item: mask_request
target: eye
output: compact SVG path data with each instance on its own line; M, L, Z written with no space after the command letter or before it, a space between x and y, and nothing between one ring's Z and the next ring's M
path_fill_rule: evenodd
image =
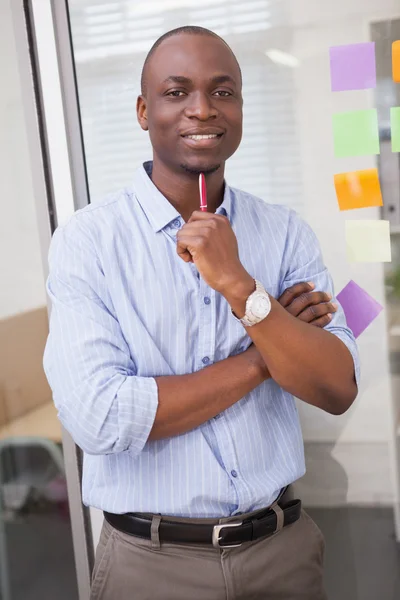
M231 92L224 90L219 90L214 94L219 94L221 98L222 97L227 97L232 95Z
M180 90L172 90L165 95L175 97L180 97L180 94L184 94L185 93Z

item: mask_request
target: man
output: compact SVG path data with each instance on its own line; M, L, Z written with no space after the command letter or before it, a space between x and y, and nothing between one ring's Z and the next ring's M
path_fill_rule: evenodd
M155 43L145 62L137 108L139 125L150 134L154 160L137 170L132 188L78 212L52 238L48 287L53 307L44 364L61 420L84 452L83 501L104 511L105 521L96 556L91 600L257 598L318 600L325 597L322 584L323 540L320 530L288 493L288 486L304 474L303 443L293 395L334 415L345 412L357 396L357 349L340 307L329 302L334 291L313 232L291 209L267 203L227 185L224 180L225 161L238 149L242 133L241 71L233 53L221 38L203 28L187 27L170 32ZM206 174L209 212L199 212L198 173Z

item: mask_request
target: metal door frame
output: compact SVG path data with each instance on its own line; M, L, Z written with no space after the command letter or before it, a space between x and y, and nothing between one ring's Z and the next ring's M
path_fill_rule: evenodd
M89 197L83 141L68 11L67 0L12 0L11 7L23 101L23 107L27 133L36 213L44 275L48 275L48 252L52 235L62 215L63 219L89 202ZM75 561L79 595L79 600L89 600L91 573L94 562L94 550L89 509L82 505L81 494L82 454L67 431L63 429L63 444ZM52 309L48 300L48 310Z

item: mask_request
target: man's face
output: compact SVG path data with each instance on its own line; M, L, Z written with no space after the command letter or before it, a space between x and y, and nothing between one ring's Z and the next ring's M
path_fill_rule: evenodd
M142 128L148 130L155 155L166 166L176 172L188 171L194 173L215 171L235 152L240 143L242 135L242 103L240 71L232 54L222 42L210 36L181 34L167 39L157 49L151 58L147 72L147 87L146 98L138 97L138 119ZM199 134L208 138L198 138Z

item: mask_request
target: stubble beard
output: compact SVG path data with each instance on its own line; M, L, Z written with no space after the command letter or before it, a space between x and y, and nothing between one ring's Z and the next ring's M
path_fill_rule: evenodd
M206 168L202 168L192 167L186 164L182 163L180 166L182 169L189 173L198 176L201 172L205 175L209 175L217 171L221 166L220 164Z

